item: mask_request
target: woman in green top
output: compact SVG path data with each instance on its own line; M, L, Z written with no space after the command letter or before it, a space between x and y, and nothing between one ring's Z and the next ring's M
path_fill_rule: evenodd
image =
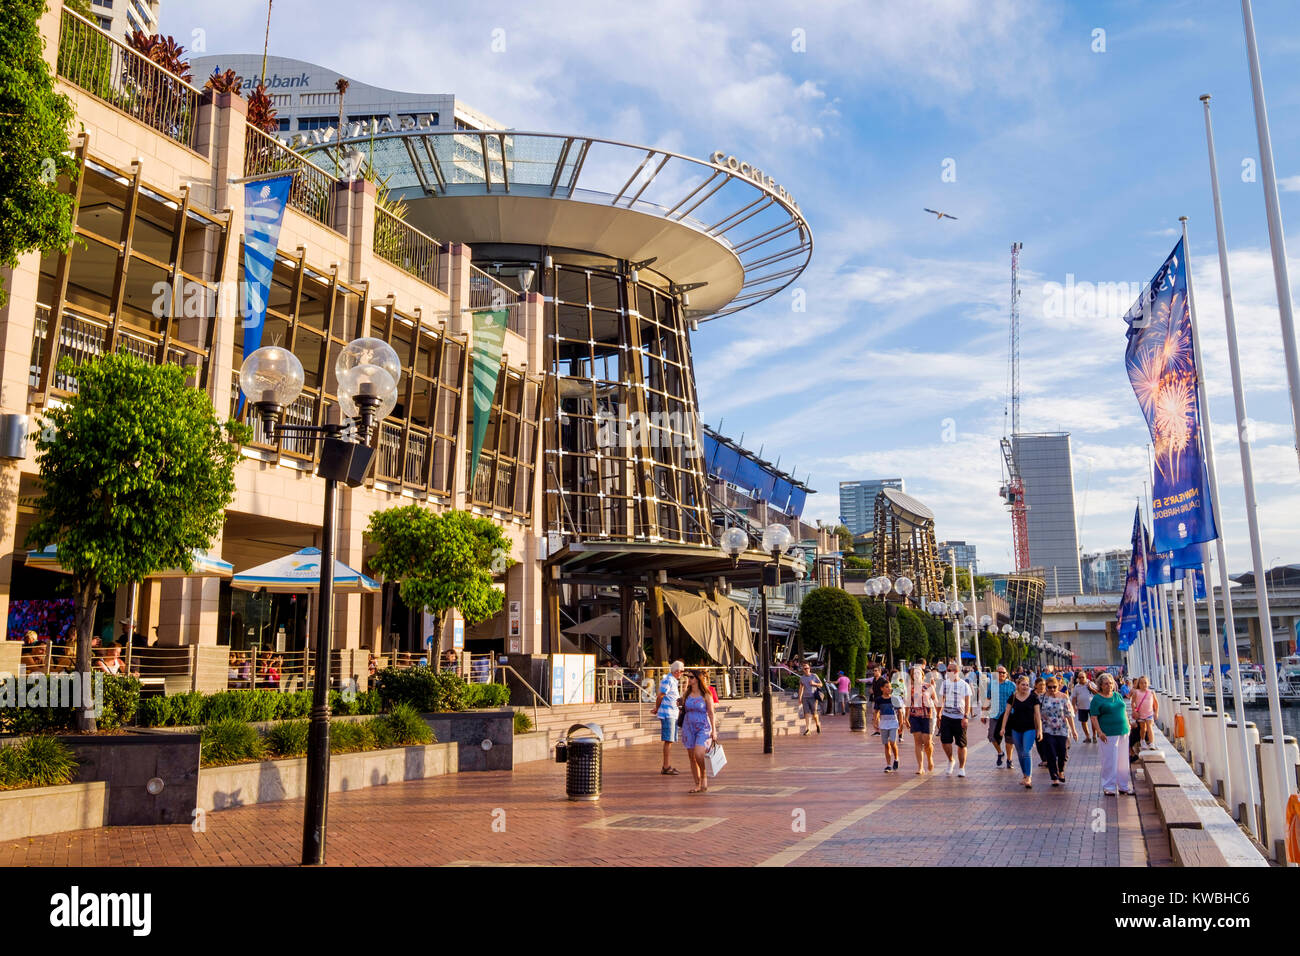
M1118 787L1120 793L1132 794L1129 764L1128 735L1130 730L1126 702L1117 692L1113 677L1108 673L1102 673L1097 680L1097 691L1092 698L1089 709L1091 726L1095 737L1101 744L1101 770L1103 793L1114 796Z

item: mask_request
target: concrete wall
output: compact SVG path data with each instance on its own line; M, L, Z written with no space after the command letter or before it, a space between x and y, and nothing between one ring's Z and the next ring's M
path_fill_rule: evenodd
M73 830L97 828L107 824L108 785L101 781L50 787L0 791L0 841L19 839L27 837Z
M495 770L512 770L514 766L513 732L514 710L507 709L496 711L472 711L450 714L424 714L424 719L435 734L437 740L460 743L458 766L460 772ZM483 749L483 741L490 741L490 749Z
M190 823L193 818L199 773L199 734L164 734L141 731L135 733L107 736L65 736L58 738L72 750L78 763L76 783L103 782L107 784L105 824L115 826ZM148 793L147 784L154 777L163 781L163 789L157 794Z
M220 810L255 804L301 798L305 793L306 757L202 769L199 775L197 805L205 810ZM457 772L457 743L439 743L384 750L332 755L330 759L330 792L348 791Z

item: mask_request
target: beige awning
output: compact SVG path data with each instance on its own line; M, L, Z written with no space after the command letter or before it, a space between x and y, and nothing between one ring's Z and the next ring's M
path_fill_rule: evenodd
M583 634L608 637L620 634L621 630L620 612L615 611L602 614L582 623L564 629L565 634Z
M683 627L714 661L725 664L737 664L742 660L752 664L758 659L753 646L748 614L744 608L729 599L712 600L705 592L695 592L672 588L662 588L664 602Z

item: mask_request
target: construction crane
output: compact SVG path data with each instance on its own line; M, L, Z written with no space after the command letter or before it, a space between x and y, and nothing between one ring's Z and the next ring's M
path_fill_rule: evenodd
M1015 456L1014 437L1020 433L1019 412L1019 353L1020 321L1018 275L1019 254L1023 244L1015 241L1011 246L1011 284L1008 381L1008 404L1004 411L1004 430L1007 425L1006 419L1009 414L1009 434L1004 434L1001 443L1005 473L1000 490L1000 496L1011 515L1015 568L1017 572L1027 571L1030 566L1024 482Z

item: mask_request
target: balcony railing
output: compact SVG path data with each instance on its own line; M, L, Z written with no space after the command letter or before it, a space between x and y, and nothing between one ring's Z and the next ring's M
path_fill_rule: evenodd
M294 172L288 204L321 223L333 228L334 195L335 177L280 142L272 136L251 125L246 125L244 176L249 177L278 172Z
M202 94L199 89L155 63L81 16L65 8L61 17L57 70L60 77L188 148L195 149L198 110Z
M507 328L521 335L525 334L522 309L518 291L509 286L475 266L470 266L470 308L474 310L508 310Z
M79 315L65 308L56 351L52 357L51 388L57 392L75 394L78 388L75 376L58 371L59 362L66 357L79 365L106 353L112 325L106 320ZM150 364L156 363L162 335L137 329L123 325L118 328L117 353L133 355ZM33 341L29 371L29 388L40 388L42 354L49 334L50 308L45 305L37 305ZM168 347L166 361L179 365L196 367L201 374L202 356L195 350L177 343ZM195 377L190 384L198 383Z
M431 286L446 292L449 287L445 279L440 280L439 264L442 248L440 243L411 226L396 216L377 206L376 212L373 248L374 253Z

